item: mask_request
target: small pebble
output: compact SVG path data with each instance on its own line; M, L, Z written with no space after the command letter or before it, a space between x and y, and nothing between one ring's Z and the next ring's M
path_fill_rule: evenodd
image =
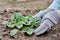
M2 29L3 32L6 32L6 29Z
M15 35L14 37L15 39L19 38L18 35Z
M1 14L0 17L1 18L2 18Z
M4 37L2 36L0 36L0 40Z
M57 37L57 34L54 34L53 37Z
M60 38L60 33L58 35Z

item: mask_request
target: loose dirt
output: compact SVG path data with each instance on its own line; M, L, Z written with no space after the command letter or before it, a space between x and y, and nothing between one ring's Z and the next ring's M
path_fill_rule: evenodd
M35 10L24 10L26 11L22 10L24 11L18 10L8 10L10 11L3 10L5 11L1 11L0 14L0 40L60 40L60 23L59 23L51 28L52 29L47 30L47 32L42 35L38 36L33 35L35 34L29 36L29 35L24 34L22 33L18 33L14 36L10 36L9 33L9 31L12 30L8 28L4 25L2 25L2 22L5 20L9 20L10 16L14 13L12 12L20 12L24 15L26 15L30 14L34 15L38 12Z
M50 4L52 1L53 0L0 0L0 10L8 8L17 8L21 10L26 10L27 9L34 10L38 9L42 7L43 8L47 8Z

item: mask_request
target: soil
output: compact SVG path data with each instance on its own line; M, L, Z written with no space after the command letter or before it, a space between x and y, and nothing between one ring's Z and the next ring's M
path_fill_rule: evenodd
M46 8L51 4L52 0L0 0L0 10L8 8L16 8L22 10L31 9L29 10L34 10L38 9L42 7L42 8Z
M58 23L58 24L53 26L51 29L47 30L48 31L43 34L39 36L33 35L35 34L28 36L30 35L27 35L23 33L18 33L14 36L10 36L9 33L9 31L12 29L7 28L6 25L4 25L1 23L5 20L9 20L9 19L13 13L14 12L20 12L24 15L26 15L30 14L34 15L38 12L35 10L24 10L26 11L22 10L24 11L18 10L12 10L14 9L7 11L8 10L4 10L0 12L0 40L60 40L60 23Z

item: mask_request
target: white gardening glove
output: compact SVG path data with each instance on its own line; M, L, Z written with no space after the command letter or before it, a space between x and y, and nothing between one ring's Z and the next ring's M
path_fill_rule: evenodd
M37 16L40 20L41 22L41 20L45 14L51 11L55 11L53 9L49 9L48 7L48 9L41 11L37 14L33 16L35 19Z
M34 17L39 17L40 19L42 19L41 25L35 31L34 33L35 33L35 35L38 35L44 33L48 28L54 25L54 24L57 24L57 21L59 20L60 17L57 17L56 13L54 14L55 13L50 11L50 10L45 10L38 13L37 15L34 16ZM54 9L54 10L60 10L60 6L59 5L60 5L60 0L54 0L50 6L47 9ZM50 13L48 13L49 11ZM48 24L48 27L47 27ZM47 13L48 13L48 14ZM45 16L44 15L45 15ZM54 15L54 16L53 15ZM44 17L43 17L44 16ZM55 17L56 16L56 17ZM57 18L56 17L57 17ZM42 18L43 18L43 19ZM43 30L44 29L44 30Z
M52 28L50 27L53 26L55 23L56 25L60 18L60 14L59 16L56 11L52 11L44 15L42 20L40 26L34 31L35 35L39 35L42 34L47 31L48 28Z

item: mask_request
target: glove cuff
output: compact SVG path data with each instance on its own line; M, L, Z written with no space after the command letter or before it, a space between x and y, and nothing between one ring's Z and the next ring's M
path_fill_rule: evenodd
M54 0L50 6L47 8L50 8L56 10L60 10L60 5L59 7L60 3L60 0Z

